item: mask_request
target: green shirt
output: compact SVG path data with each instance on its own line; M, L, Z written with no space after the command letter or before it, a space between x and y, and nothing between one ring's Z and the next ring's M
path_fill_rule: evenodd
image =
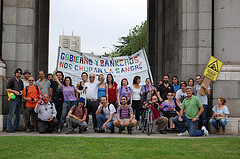
M202 104L199 98L195 96L191 95L193 96L189 99L187 98L185 98L182 104L182 110L185 110L185 114L188 119L192 119L197 116L197 115L199 112L199 108L202 107Z

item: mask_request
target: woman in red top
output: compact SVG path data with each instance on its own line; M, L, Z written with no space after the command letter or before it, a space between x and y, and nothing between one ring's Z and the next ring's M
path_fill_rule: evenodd
M113 74L108 74L107 76L108 92L108 98L107 98L109 103L113 104L115 107L116 109L117 103L117 86L118 86L116 82L115 83L112 75Z

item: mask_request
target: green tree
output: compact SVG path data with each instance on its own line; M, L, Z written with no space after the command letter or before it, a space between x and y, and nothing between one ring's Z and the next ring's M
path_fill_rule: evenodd
M134 28L130 30L129 34L128 36L119 38L118 44L119 43L121 44L119 45L112 45L114 46L116 51L111 54L108 54L112 57L123 56L128 56L133 54L142 49L147 47L147 21L143 22L141 23L143 24L135 26Z

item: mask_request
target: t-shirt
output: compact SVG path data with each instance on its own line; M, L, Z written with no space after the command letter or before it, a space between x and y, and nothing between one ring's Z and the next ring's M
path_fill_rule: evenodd
M171 103L167 103L165 100L161 105L162 110L164 111L168 111L173 110L176 106L175 107L175 103L173 100Z
M25 89L29 84L29 82L26 82L24 79L23 81L23 85ZM34 81L34 83L35 83L35 82Z
M103 112L106 117L106 118L110 118L110 114L114 114L113 116L113 120L117 119L116 118L116 112L115 114L116 111L115 107L111 104L109 106L105 107L103 107ZM97 107L100 108L100 107L101 106Z
M128 106L124 109L122 106L119 106L117 109L117 114L120 115L120 119L126 118L127 119L131 118L130 117L130 116L128 115L133 114L133 110L132 107ZM122 107L121 116L120 113L120 108ZM129 111L130 108L130 113Z
M53 89L52 94L52 100L55 102L63 101L64 99L61 87L60 87L56 81L53 81L50 86L50 88L52 88Z
M153 113L154 119L155 119L159 118L160 114L160 108L159 110L155 108L153 103L151 103L151 109Z
M221 109L217 110L217 105L215 105L212 109L214 113L226 114L226 119L228 119L228 115L230 114L227 106L225 106Z
M142 86L142 92L144 93L149 91L149 86L143 85ZM154 92L154 86L150 85L151 88Z
M51 84L49 80L45 79L45 82L43 82L43 81L39 79L40 80L37 80L35 84L38 85L41 90L42 94L47 94L45 93L50 94L50 86Z
M30 86L32 85L29 85L28 87L27 96L26 95L26 90L27 86L26 88L24 88L23 92L23 96L26 96L26 98L33 98L34 100L38 98L39 98L39 96L41 93L41 91L39 87L38 88L39 91L38 92L35 85ZM26 102L25 106L31 108L35 108L35 107L37 103L38 102L30 101L26 101Z
M201 85L200 84L196 84L194 87L194 92L198 93L197 94L198 99L199 98L203 105L208 105L208 98L206 93L203 97L200 93L199 95L199 91L201 87ZM209 85L208 87L209 91L211 89Z
M135 88L132 84L131 86L132 92L132 100L137 100L135 101L140 100L141 100L141 95L140 97L141 93L141 85L139 88Z
M76 97L74 93L75 93L76 89L76 87L74 86L65 86L63 83L62 86L62 92L64 97L64 101L76 101Z
M175 94L180 88L180 84L176 84L178 85L172 85L174 89Z
M85 109L84 114L83 116L83 111L81 107L81 109L77 108L73 115L75 115L77 118L82 119L83 119L84 116L87 116L87 110L88 109L84 108ZM73 112L76 106L73 106L71 109L72 113Z
M116 93L117 86L118 86L116 82L115 81L112 88L108 88L108 99L109 103L115 102L117 100Z
M120 101L122 96L126 96L128 101L129 99L130 101L130 97L132 94L132 89L131 88L127 86L127 88L126 88L123 86L121 86L120 88L119 86L118 93L120 93L120 95L119 100L120 98Z
M160 95L163 100L167 100L167 94L170 92L174 93L174 89L172 85L170 83L168 87L165 87L164 84L160 84L162 85L159 85L158 90L160 93Z
M192 119L197 116L197 115L199 112L199 108L202 107L202 104L199 98L193 95L192 96L190 99L186 98L184 100L182 104L182 110L185 110L185 114L188 119Z
M176 99L179 99L179 103L182 107L182 105L183 100L187 97L187 94L182 92L181 88L180 91L179 89L176 93Z
M89 99L97 99L98 95L97 97L99 82L97 81L92 82L94 83L86 82L84 86L87 87L86 92L86 98Z
M102 96L106 96L106 82L104 88L101 88L99 85L98 90L98 98L99 100Z

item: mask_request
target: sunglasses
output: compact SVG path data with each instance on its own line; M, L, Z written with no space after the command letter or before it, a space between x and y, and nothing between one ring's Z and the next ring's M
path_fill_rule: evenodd
M96 78L93 76L89 76L89 78Z
M28 80L31 81L35 81L33 80Z
M173 96L173 94L169 94L166 96Z

